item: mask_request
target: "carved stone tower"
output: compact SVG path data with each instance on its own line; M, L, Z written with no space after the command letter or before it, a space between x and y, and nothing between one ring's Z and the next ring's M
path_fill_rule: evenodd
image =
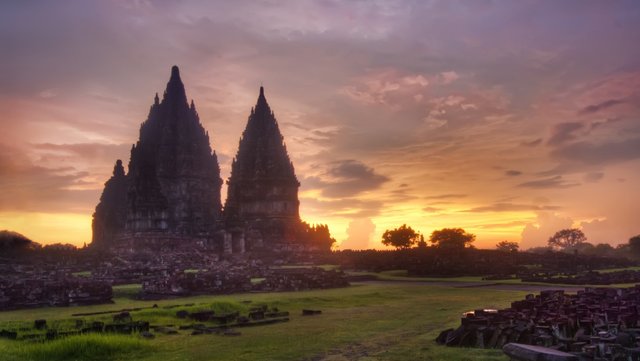
M108 246L110 242L127 240L132 245L145 240L155 241L159 239L178 242L189 239L209 240L214 235L221 220L221 200L220 193L222 182L217 156L211 149L209 136L202 126L193 102L188 104L184 86L180 78L179 69L174 66L162 100L156 95L147 120L141 124L139 141L132 147L128 173L126 177L121 162L117 162L113 177L106 184L101 200L94 214L93 227L94 231L93 244Z
M114 168L112 177L107 181L99 202L93 215L92 229L93 231L92 245L99 248L108 246L111 240L124 230L127 210L127 201L126 201L128 186L127 178L121 160L117 160Z
M294 239L300 223L298 192L299 185L275 117L266 100L263 87L260 87L260 93L255 107L251 111L247 125L240 140L238 152L232 164L231 175L228 181L228 194L224 210L224 215L227 232L225 242L225 251L242 252L253 249L270 248L275 244L288 242Z
M212 231L221 214L220 188L222 183L217 156L211 149L208 134L201 125L193 101L188 105L184 86L180 78L178 67L174 66L162 100L156 95L147 120L140 127L140 140L132 147L129 168L130 185L128 195L128 208L126 230L132 232L169 230L178 234L201 235Z

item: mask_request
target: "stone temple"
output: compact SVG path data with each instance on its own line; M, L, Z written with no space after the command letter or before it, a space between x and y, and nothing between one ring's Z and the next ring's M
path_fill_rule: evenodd
M231 168L231 175L228 181L228 196L223 210L221 199L222 182L217 154L211 148L209 136L201 124L193 100L189 105L178 67L174 66L162 100L156 95L147 120L142 123L138 142L132 147L127 174L120 160L116 162L112 176L107 182L93 216L93 247L105 249L127 248L188 247L197 246L227 254L283 249L300 245L299 238L305 234L305 224L300 220L298 194L299 185L275 117L268 104L261 86L256 106L252 109Z
M228 181L228 194L224 209L224 214L227 236L233 238L231 244L241 249L259 249L264 247L264 243L273 244L281 240L287 243L294 240L299 230L299 210L298 189L300 184L297 179L275 117L266 100L262 86L256 106L251 111L246 128L240 141L238 152L232 164L231 175Z

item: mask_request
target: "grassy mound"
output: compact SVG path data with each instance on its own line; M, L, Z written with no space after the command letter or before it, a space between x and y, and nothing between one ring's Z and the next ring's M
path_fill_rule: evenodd
M89 334L76 336L46 342L22 343L15 343L11 346L4 344L0 348L9 360L50 361L73 361L77 360L106 361L120 359L128 359L137 354L146 354L154 350L150 343L140 338L124 335L110 335Z

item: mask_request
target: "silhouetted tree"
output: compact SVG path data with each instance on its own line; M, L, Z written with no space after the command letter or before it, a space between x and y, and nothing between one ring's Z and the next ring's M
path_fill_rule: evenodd
M606 243L600 243L596 245L595 244L594 250L595 254L599 256L615 257L619 255L616 254L616 249L613 248L610 244Z
M332 246L336 241L331 235L327 224L323 224L311 225L305 222L302 222L303 228L303 237L310 245L315 246L321 249L326 250L330 250Z
M416 244L420 238L422 236L404 223L403 225L398 228L391 230L386 230L382 236L382 242L384 245L397 247L395 248L399 249L404 249L409 248Z
M460 228L444 228L444 229L433 231L431 235L429 240L435 246L440 248L455 249L462 249L466 247L470 247L476 236L467 232Z
M513 242L504 240L496 244L496 248L498 251L509 252L516 252L519 250L519 246L518 242Z
M0 253L7 253L15 251L28 251L37 249L41 247L39 244L31 240L23 235L19 233L7 230L0 230Z
M581 230L576 228L570 229L564 229L557 232L548 240L549 247L561 250L565 250L569 249L574 248L582 243L586 242L586 237Z
M428 246L425 240L423 235L421 233L420 235L420 239L417 244L417 248L427 248Z
M640 235L636 235L628 240L628 243L629 249L633 256L638 257L640 256Z

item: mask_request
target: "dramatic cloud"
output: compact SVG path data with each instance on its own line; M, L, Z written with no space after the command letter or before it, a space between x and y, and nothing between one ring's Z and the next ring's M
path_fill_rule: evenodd
M612 243L637 228L638 201L633 199L640 180L640 64L640 10L633 1L603 2L570 0L559 2L416 1L344 1L302 0L294 3L267 1L72 1L62 2L5 1L0 4L0 47L3 58L0 76L0 176L0 226L28 234L35 240L63 239L79 244L90 239L91 214L116 159L126 161L156 92L163 93L171 65L179 64L189 99L193 98L202 122L219 157L223 179L229 176L231 161L261 83L278 120L300 183L301 217L314 223L328 223L337 241L381 247L377 240L383 231L406 223L426 234L443 227L462 227L478 235L477 247L492 247L500 240L547 239L552 228L570 219Z
M346 232L347 234L347 239L340 244L340 249L361 249L374 248L375 246L372 238L375 237L376 225L368 218L364 218L362 219L357 219L350 222Z
M472 208L464 211L467 212L474 212L478 213L487 212L503 212L526 211L544 211L557 210L562 207L547 205L530 205L524 204L502 203L496 203L489 206L485 206Z
M552 134L547 144L556 145L564 143L577 137L576 132L584 128L584 124L577 122L558 123L553 129Z
M512 177L518 176L524 174L520 171L516 170L507 170L506 172L505 170L505 175Z
M604 173L602 172L590 172L592 173L588 173L583 177L586 182L597 182L603 179L604 177Z
M582 114L588 114L595 113L601 110L623 103L623 101L621 100L615 99L611 99L605 101L598 104L590 105L582 109L579 113Z
M640 158L640 137L619 141L612 141L600 143L596 143L584 141L574 143L564 146L553 151L553 155L560 158L585 164L606 164L638 159Z
M344 160L335 162L329 164L327 170L324 175L327 180L316 179L317 184L321 188L323 196L331 198L353 197L363 192L377 189L384 183L390 179L377 173L373 169L356 160Z
M521 143L523 146L530 147L535 147L539 145L543 142L543 140L542 138L538 138L530 141L526 141Z
M547 246L547 240L558 231L563 229L572 228L573 222L569 217L563 217L553 213L545 212L540 212L537 216L537 220L526 225L522 232L522 236L521 247L524 249L535 247Z
M528 188L540 189L551 188L564 188L577 186L578 184L565 181L562 176L554 176L552 177L521 183L517 187Z
M96 189L85 189L92 184L86 180L90 173L83 171L79 171L73 167L65 166L53 168L47 168L33 164L29 159L21 155L21 151L4 145L0 145L0 206L0 212L17 212L21 211L36 212L56 211L63 208L69 212L83 212L90 213L92 208L91 203L96 201L100 191Z
M440 194L442 195L438 195L426 196L425 199L430 200L441 200L456 199L465 198L469 196L465 194Z

